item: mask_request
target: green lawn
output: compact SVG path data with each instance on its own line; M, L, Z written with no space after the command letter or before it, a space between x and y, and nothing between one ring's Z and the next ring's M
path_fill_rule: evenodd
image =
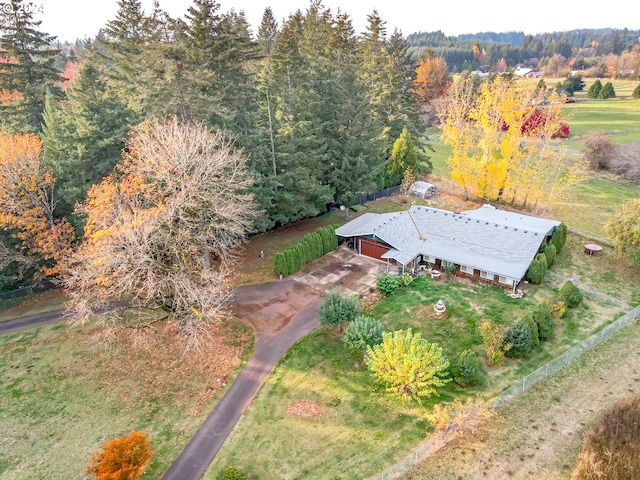
M3 321L35 314L40 313L63 309L67 299L61 289L55 289L44 292L33 294L23 297L14 298L0 302L0 322Z
M183 355L183 346L176 338L175 331L159 328L142 343L124 335L117 344L105 345L91 340L97 332L91 327L70 330L64 323L21 331L0 336L0 429L2 440L0 451L0 477L4 480L40 479L53 480L86 479L84 471L91 455L106 440L141 429L150 436L154 457L143 479L160 478L216 403L222 392L218 378L238 371L244 351L253 343L249 328L238 321L226 328L217 326L210 332L217 337L215 353Z
M579 100L572 104L566 104L563 111L571 130L571 136L563 142L571 149L582 151L584 147L584 137L591 132L601 132L609 135L613 144L626 144L640 139L640 100L630 99L613 99L601 100L584 98Z
M462 389L451 382L441 390L441 396L425 400L422 405L391 400L375 383L362 365L362 356L347 353L338 335L331 328L321 327L294 346L272 374L215 459L205 478L213 480L220 470L232 465L253 475L256 479L367 478L403 458L429 435L431 429L424 419L424 412L435 403L472 395L493 396L619 316L625 309L587 294L584 302L556 324L553 339L544 343L526 359L506 359L500 368L485 367L484 383L478 387ZM552 298L564 281L546 282L540 286L530 286L523 299L513 300L499 288L432 280L422 277L395 295L378 303L369 314L383 322L389 330L411 327L425 338L442 346L444 354L451 359L467 347L476 351L481 361L485 357L477 326L485 318L510 326L546 298ZM288 407L299 401L314 401L323 413L318 417L301 417L288 413ZM429 315L437 299L444 299L450 316L442 321ZM572 245L560 254L561 266L572 258ZM619 279L606 277L602 280L615 284Z

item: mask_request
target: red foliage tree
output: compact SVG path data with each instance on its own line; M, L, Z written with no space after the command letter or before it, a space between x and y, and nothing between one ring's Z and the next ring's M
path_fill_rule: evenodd
M536 132L542 129L548 120L547 114L543 110L537 109L533 109L521 126L521 133L528 136L536 135ZM570 127L564 122L559 125L558 129L552 136L552 138L567 138L570 133ZM501 127L502 131L506 131L511 127L505 122L503 122Z
M90 464L87 468L87 473L95 475L95 480L137 480L142 476L152 457L149 438L142 431L137 431L117 439L112 439L101 445L101 450L96 452L92 455Z

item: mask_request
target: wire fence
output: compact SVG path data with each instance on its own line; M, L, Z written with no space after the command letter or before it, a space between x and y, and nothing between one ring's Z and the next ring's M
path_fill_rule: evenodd
M578 344L572 347L556 358L525 377L504 391L494 399L493 408L498 409L521 395L538 383L559 370L588 351L609 338L623 328L635 322L640 314L640 304L611 323ZM370 480L390 480L396 478L445 445L452 436L446 433L441 433L434 436L422 444L401 461L382 472L370 478Z
M23 297L31 294L43 292L57 287L58 285L54 282L46 280L37 284L26 286L7 292L0 294L0 303L11 299Z

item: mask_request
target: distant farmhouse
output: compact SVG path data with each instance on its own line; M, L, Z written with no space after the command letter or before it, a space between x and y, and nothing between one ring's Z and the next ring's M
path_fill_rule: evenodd
M406 271L414 272L427 266L437 269L454 268L457 275L464 276L494 285L515 288L525 276L531 262L544 244L548 241L560 222L501 210L489 205L485 205L477 209L456 213L423 206L413 206L407 211L382 214L367 213L338 228L335 234L348 240L351 247L359 254L387 262L388 269L395 265L402 274Z

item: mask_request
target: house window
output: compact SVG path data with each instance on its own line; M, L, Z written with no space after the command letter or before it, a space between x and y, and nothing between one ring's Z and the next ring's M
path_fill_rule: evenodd
M450 268L455 266L456 265L452 262L447 261L443 261L442 264L443 268Z
M469 274L473 275L474 271L474 269L465 265L460 265L460 272Z
M499 283L505 284L506 285L513 286L513 279L503 276L499 276Z
M482 271L481 269L480 273L480 277L484 279L493 280L494 280L494 274L486 271Z

